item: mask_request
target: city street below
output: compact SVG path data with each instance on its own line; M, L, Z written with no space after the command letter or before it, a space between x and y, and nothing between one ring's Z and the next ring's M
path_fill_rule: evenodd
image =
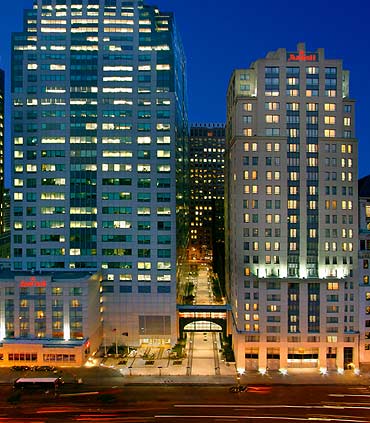
M71 386L64 387L58 396L41 392L22 392L15 402L11 386L0 388L1 397L0 401L1 409L0 421L16 423L48 423L84 421L89 422L195 422L254 422L258 421L276 423L288 420L293 422L306 421L312 422L323 421L361 423L368 423L370 414L370 387L358 386L336 386L328 385L322 386L298 385L292 390L290 386L278 385L249 385L247 390L241 393L231 393L228 386L173 386L168 385L156 386L130 386L122 387L112 386L104 389L91 385L77 391Z

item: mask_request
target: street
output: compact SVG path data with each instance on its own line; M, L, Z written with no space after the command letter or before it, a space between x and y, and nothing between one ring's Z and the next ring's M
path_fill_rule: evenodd
M198 386L174 385L128 386L120 387L78 386L70 384L64 387L58 397L40 392L22 392L18 402L8 402L14 394L10 386L1 386L0 391L0 422L24 423L93 422L205 422L267 422L276 423L284 421L322 421L364 423L370 423L370 390L368 386L296 385L292 386L282 385L249 385L247 392L231 393L229 385Z

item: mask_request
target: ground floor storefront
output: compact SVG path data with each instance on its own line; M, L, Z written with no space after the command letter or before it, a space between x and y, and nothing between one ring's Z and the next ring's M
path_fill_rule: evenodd
M74 367L83 365L86 361L90 353L90 343L87 339L75 342L65 341L34 342L26 343L22 343L15 340L12 342L6 342L4 339L0 347L0 366L41 366L45 365L54 366L69 366Z
M295 345L292 343L280 343L276 345L271 345L271 343L248 343L242 342L236 343L234 339L234 349L237 368L242 371L249 370L278 370L282 369L286 370L295 368L300 369L319 369L323 371L336 370L340 372L346 370L354 370L360 367L359 362L358 349L355 344L343 343L330 344L324 343L319 343L315 345L311 343L302 343Z

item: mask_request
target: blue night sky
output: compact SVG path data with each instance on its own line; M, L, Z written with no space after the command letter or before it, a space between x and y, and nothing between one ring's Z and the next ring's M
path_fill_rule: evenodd
M370 6L367 0L353 0L346 2L327 0L312 0L308 2L294 2L287 0L268 0L260 1L238 0L145 0L150 4L157 5L161 11L174 11L187 58L188 71L189 122L225 122L225 97L228 81L233 69L247 67L254 61L266 55L268 51L284 47L291 51L295 51L297 42L305 42L308 51L325 48L326 57L343 60L344 68L350 70L350 96L356 100L356 134L359 141L359 177L370 174L370 108L367 107L370 100L370 34L368 21L370 14ZM22 9L32 6L32 0L2 1L0 20L0 66L5 69L9 80L10 60L10 35L12 31L22 31ZM9 164L10 129L8 124L6 130L6 158ZM7 173L7 185L9 185L9 178ZM9 105L9 87L7 92Z

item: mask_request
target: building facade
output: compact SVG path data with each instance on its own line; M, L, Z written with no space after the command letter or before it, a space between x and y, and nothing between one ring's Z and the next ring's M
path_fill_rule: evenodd
M225 141L225 129L224 124L195 124L190 127L189 157L190 171L190 246L194 248L194 251L189 253L194 257L199 258L207 254L206 249L213 250L215 245L224 242L224 163Z
M359 326L360 337L359 341L360 353L360 361L361 367L367 370L370 368L370 270L369 266L370 258L370 176L366 176L359 180L359 240L359 300Z
M358 228L357 203L357 143L354 125L354 101L349 98L349 72L342 69L342 61L326 58L323 49L307 53L304 44L299 44L295 52L280 49L253 63L249 69L235 70L231 77L227 95L226 156L226 271L233 317L233 335L237 366L240 370L255 369L300 367L335 368L339 370L359 366L358 345L359 340L357 258Z
M72 272L49 274L36 274L28 272L20 272L2 271L0 276L0 363L5 366L14 365L49 365L78 366L83 364L90 353L99 347L102 337L102 327L99 317L100 289L101 275L78 272Z
M75 2L64 0L35 0L32 10L25 11L25 26L23 32L12 35L12 270L45 271L101 271L103 275L101 312L107 342L114 340L113 330L129 334L125 341L132 345L174 342L176 338L176 281L177 261L186 242L188 213L186 188L187 180L187 118L185 58L172 13L164 13L140 0L86 0Z

